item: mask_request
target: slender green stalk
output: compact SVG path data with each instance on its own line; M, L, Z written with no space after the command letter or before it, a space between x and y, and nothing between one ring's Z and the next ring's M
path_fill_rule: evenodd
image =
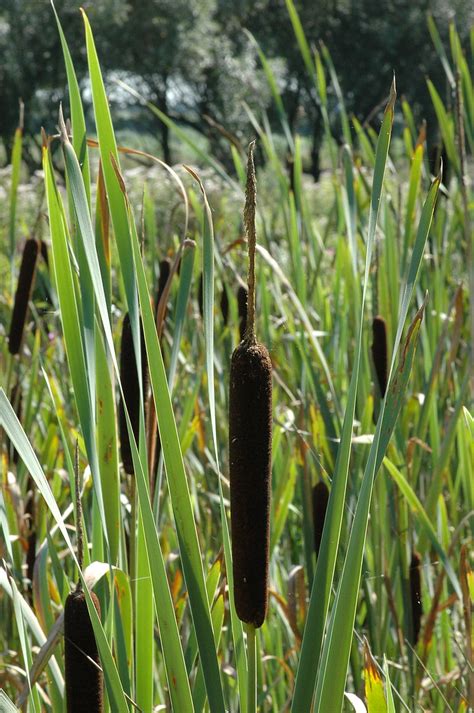
M257 709L257 687L256 664L256 628L251 624L245 624L245 629L247 637L247 651L248 667L247 702L247 713L256 713Z

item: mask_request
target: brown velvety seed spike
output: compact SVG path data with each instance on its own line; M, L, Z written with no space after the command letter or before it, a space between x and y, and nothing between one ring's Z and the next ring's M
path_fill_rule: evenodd
M247 307L248 291L244 286L239 286L237 294L239 325L240 341L244 338L245 333L247 324Z
M421 574L420 570L421 566L421 558L419 554L413 551L409 572L412 622L413 638L412 645L416 646L418 640L421 627L421 620L423 612L421 593Z
M323 481L320 481L313 487L312 492L313 518L314 542L314 548L317 556L319 553L327 507L329 498L329 489Z
M127 313L124 318L122 328L120 360L120 377L124 395L135 438L138 444L139 432L139 413L140 405L139 384L133 340L129 314ZM124 469L127 474L134 475L133 462L124 407L120 399L119 412L119 427L121 455ZM145 394L147 390L147 378L148 372L146 362L146 351L143 330L141 330L142 377Z
M171 267L170 260L167 258L160 261L159 266L159 275L157 291L155 305L155 316L157 311L160 300L163 293L170 274Z
M38 254L38 242L34 239L30 239L25 242L20 270L11 321L9 336L9 352L13 355L17 354L20 349L26 318L29 299L32 289Z
M198 302L199 312L201 316L202 319L204 314L203 305L203 273L201 272L199 280L198 289Z
M232 354L230 375L229 430L230 486L234 591L236 610L241 620L259 628L263 623L267 612L271 484L272 373L272 365L266 346L247 340L239 344Z
M226 326L228 322L229 308L229 303L227 291L225 285L224 285L222 290L220 302L220 307L224 326Z
M376 373L379 390L382 399L384 398L387 386L388 374L388 360L387 337L387 330L385 320L380 316L376 316L373 321L372 329L373 333L372 354L374 367Z
M89 659L101 666L96 642L84 592L75 590L68 595L65 605L64 618L65 662L65 672L67 713L103 713L103 674ZM90 595L100 618L100 605L97 597L92 591Z

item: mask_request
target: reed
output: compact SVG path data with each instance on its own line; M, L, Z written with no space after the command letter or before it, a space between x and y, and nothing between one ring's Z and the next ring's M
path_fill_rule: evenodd
M23 251L22 259L15 297L14 304L10 326L9 339L9 353L14 355L19 353L23 336L28 306L33 284L38 254L38 243L35 239L31 238L26 241Z

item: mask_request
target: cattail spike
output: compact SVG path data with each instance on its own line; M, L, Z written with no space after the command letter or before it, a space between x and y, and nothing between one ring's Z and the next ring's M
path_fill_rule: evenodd
M204 316L203 295L203 273L201 272L200 274L198 286L198 302L199 312L202 319Z
M229 308L229 303L227 291L225 284L224 283L222 290L220 302L220 307L224 326L226 326L228 322Z
M250 344L244 340L234 350L231 362L229 419L230 480L232 541L235 601L237 613L240 619L257 627L262 625L266 615L268 590L269 530L271 490L271 437L272 415L272 366L269 354L265 346L257 343Z
M120 376L123 392L135 438L138 443L139 436L140 408L140 388L130 319L128 312L123 319L121 341L120 364ZM125 411L122 399L120 399L119 410L119 428L121 456L125 472L130 475L134 474L133 461L126 420ZM147 373L146 350L143 332L141 328L141 338L142 376L144 395L147 390Z
M379 391L382 400L386 392L388 377L388 361L387 330L386 323L382 316L377 315L373 320L372 329L373 335L372 352L373 362L376 374Z
M103 713L103 678L97 646L84 592L76 590L68 595L65 605L64 618L65 662L65 673L67 713ZM101 614L99 601L96 595L92 591L90 595L100 619Z
M324 524L329 497L329 490L326 484L322 480L313 487L312 492L313 519L314 541L314 548L317 556L318 555L322 538Z
M38 242L34 239L28 239L24 246L22 259L15 298L10 327L9 338L9 351L13 356L19 352L23 335L27 312L28 305L33 285L38 253Z
M165 289L170 273L171 267L171 263L168 257L164 259L159 262L159 274L157 290L156 298L155 303L155 317L157 313L160 301Z
M421 556L415 551L413 551L409 571L412 624L412 630L413 636L412 645L416 646L418 640L421 627L421 620L423 613L421 590Z

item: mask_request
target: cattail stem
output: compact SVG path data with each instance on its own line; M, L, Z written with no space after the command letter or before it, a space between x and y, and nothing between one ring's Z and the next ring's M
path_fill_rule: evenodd
M79 469L79 453L78 440L76 440L75 449L75 459L74 463L75 481L75 492L76 510L77 524L76 528L77 534L77 556L79 569L82 573L83 563L83 540L82 517L81 489ZM80 591L82 585L79 577L78 580L76 589Z
M256 632L255 627L251 624L246 624L245 628L247 636L247 654L248 662L247 713L256 713L257 709L257 686L256 663Z
M244 214L244 222L246 235L248 246L248 257L249 261L248 272L247 322L244 337L245 341L255 341L255 263L256 241L256 227L255 223L256 213L256 181L254 161L253 157L255 145L255 140L250 143L248 151L247 172L246 195Z

